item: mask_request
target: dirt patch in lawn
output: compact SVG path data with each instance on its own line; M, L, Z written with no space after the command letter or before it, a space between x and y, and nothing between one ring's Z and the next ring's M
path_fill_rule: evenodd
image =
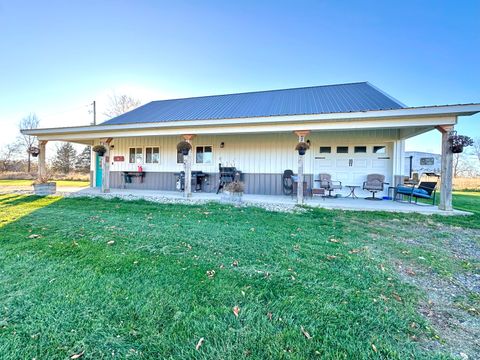
M390 257L402 279L406 282L422 290L426 295L426 300L420 304L419 311L430 323L437 339L419 339L422 345L429 349L446 351L462 359L477 359L480 350L480 231L475 229L466 229L443 225L427 219L425 226L409 227L406 231L399 221L386 221L381 224L383 230L388 229L389 233L394 234ZM383 235L373 234L373 238L377 240ZM441 262L440 266L434 262Z

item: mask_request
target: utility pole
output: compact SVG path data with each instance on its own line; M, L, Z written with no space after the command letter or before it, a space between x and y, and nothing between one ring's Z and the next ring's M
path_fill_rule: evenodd
M96 125L96 101L93 101L92 105L93 107L93 124L91 125Z

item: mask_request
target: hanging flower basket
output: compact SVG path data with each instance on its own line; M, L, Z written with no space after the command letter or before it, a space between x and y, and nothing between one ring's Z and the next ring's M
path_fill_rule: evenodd
M305 155L306 152L309 148L310 147L308 143L304 142L299 142L294 149L298 151L299 155Z
M38 157L38 156L40 153L40 149L38 147L32 146L28 149L28 153L29 153L34 157Z
M101 145L96 145L91 149L95 152L101 157L105 154L107 150L105 146Z
M473 139L467 136L463 135L459 135L458 136L456 132L454 132L449 136L450 148L452 152L453 153L462 153L464 148L473 145Z
M188 155L188 154L192 147L190 143L186 141L182 141L177 144L177 151L181 152L184 156Z

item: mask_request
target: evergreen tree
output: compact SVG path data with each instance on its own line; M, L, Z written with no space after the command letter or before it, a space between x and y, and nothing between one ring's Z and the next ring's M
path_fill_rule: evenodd
M83 150L78 156L75 163L75 170L82 173L89 173L90 169L91 157L91 148L90 146L86 146Z
M67 174L74 169L75 160L77 155L75 150L70 143L63 143L57 147L57 151L54 159L52 164L55 171L65 174Z

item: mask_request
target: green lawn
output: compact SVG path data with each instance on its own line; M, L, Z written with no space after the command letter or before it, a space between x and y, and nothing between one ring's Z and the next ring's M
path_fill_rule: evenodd
M466 274L479 269L478 259L452 253L445 247L461 226L465 232L462 241L475 243L480 225L478 193L461 193L454 198L459 208L478 211L470 218L425 217L420 215L333 211L313 209L298 213L275 213L256 208L238 208L214 204L191 206L78 198L40 197L10 194L0 195L0 353L2 359L67 359L76 354L83 354L82 359L124 358L139 359L229 359L250 358L394 359L451 358L451 353L443 346L432 346L448 342L430 321L419 313L419 305L427 302L427 293L406 281L397 267L399 261L429 272L436 278L447 279L454 274ZM238 318L233 311L234 306L239 308Z
M89 181L57 180L53 180L57 183L57 187L86 187L90 185ZM33 182L33 180L0 180L0 186L31 186Z

